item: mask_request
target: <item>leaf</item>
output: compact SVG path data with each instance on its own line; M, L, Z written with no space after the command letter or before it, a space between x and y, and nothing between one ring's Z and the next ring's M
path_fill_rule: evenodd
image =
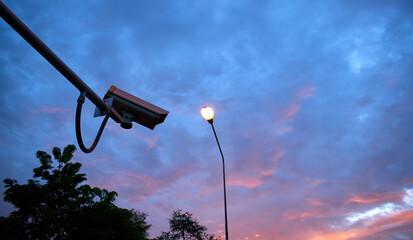
M52 162L51 157L50 155L43 151L38 151L36 154L36 156L39 160L42 165L46 166L50 166L50 165Z
M69 162L73 156L73 154L76 149L77 148L73 145L69 145L64 148L63 153L60 159L60 162L65 163Z
M61 149L57 147L54 147L52 151L53 155L55 159L60 159L61 157Z

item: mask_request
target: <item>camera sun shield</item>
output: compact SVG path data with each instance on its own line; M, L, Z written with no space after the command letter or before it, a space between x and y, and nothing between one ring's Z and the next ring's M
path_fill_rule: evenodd
M162 123L165 119L169 112L161 108L143 100L124 91L112 85L105 95L103 100L112 102L112 110L115 110L110 115L112 119L121 124L122 128L132 128L132 122L135 122L151 129L153 129L157 124ZM95 116L98 115L98 110L96 110Z

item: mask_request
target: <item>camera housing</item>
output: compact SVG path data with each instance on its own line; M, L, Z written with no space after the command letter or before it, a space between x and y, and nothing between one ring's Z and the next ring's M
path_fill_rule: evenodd
M143 100L124 91L112 85L105 95L103 99L107 104L111 105L110 117L115 121L121 124L121 127L128 129L132 128L132 122L135 122L149 128L153 130L156 125L162 123L165 119L169 112L161 108ZM97 108L96 108L95 117L105 115Z

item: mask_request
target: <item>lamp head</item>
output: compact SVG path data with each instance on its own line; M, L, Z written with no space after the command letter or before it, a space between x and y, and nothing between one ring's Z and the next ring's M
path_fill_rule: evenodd
M214 111L211 106L207 106L202 108L201 109L201 114L205 120L206 119L211 125L213 123Z

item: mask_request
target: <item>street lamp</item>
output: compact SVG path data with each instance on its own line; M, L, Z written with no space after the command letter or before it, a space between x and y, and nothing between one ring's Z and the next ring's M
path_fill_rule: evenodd
M228 235L228 230L227 211L226 191L225 168L225 165L223 153L218 140L217 135L215 131L213 123L214 111L211 106L207 106L202 108L201 109L201 114L203 117L205 119L211 124L217 143L222 158L223 172L223 180L224 196L224 200L225 220L225 228L226 240L229 240Z

